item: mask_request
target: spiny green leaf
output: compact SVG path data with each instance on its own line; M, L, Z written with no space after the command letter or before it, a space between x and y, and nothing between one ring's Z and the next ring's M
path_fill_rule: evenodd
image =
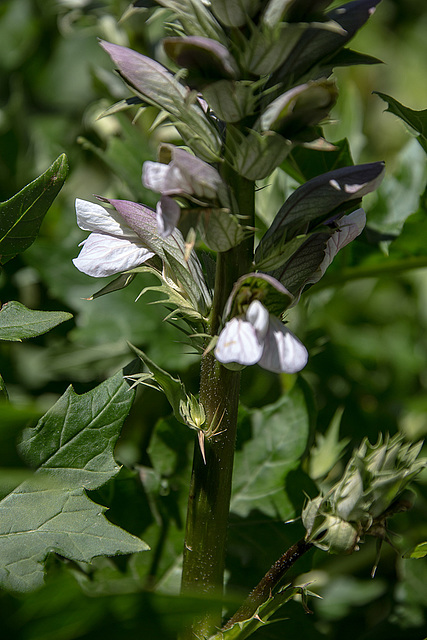
M182 401L186 402L187 398L184 385L179 378L174 378L167 372L156 365L143 351L132 345L130 346L136 355L137 355L152 373L152 377L163 390L174 412L175 417L180 421L184 423L180 410L180 402Z
M7 201L0 203L0 260L3 264L19 253L27 249L34 241L38 233L42 220L65 181L68 171L68 162L66 157L63 153L44 173Z
M199 0L157 0L158 4L174 12L182 26L186 35L201 36L211 38L225 45L227 44L227 39L224 32L207 5Z
M112 455L123 422L132 404L134 394L120 372L95 388L79 397L70 386L58 401L40 420L36 427L24 431L20 448L22 457L36 469L32 478L22 483L0 503L0 584L8 589L27 592L43 584L44 562L49 553L54 552L76 561L89 562L96 556L129 553L146 550L147 544L108 522L103 514L106 509L94 503L85 495L85 489L97 489L120 470Z
M419 111L416 111L409 108L400 103L392 97L380 92L376 91L374 92L389 105L386 111L392 113L400 118L411 127L420 134L417 138L418 141L427 154L427 109Z
M304 601L308 595L320 597L309 591L304 587L292 587L288 584L275 594L270 596L264 603L257 608L254 614L250 618L236 623L230 628L220 632L211 637L210 640L245 640L257 631L257 629L279 621L278 619L270 621L269 618L286 603L297 595L303 596L303 606L308 610L304 603Z
M19 341L23 339L38 336L48 331L63 322L72 318L72 314L65 312L54 312L33 310L29 309L20 303L15 301L11 301L3 305L0 310L0 340Z

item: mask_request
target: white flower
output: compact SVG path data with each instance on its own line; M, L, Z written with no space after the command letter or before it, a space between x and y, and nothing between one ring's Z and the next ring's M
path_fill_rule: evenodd
M254 300L250 304L244 317L233 317L225 326L219 336L215 350L215 355L218 361L224 364L235 363L242 365L252 365L257 363L267 370L277 373L296 373L304 368L308 359L308 353L304 346L278 318L270 314L260 301Z
M215 168L188 152L168 144L162 144L158 155L169 158L169 163L146 161L143 166L142 180L145 187L161 194L161 199L157 204L157 221L159 234L163 237L169 237L179 220L181 209L172 197L181 196L194 199L202 203L220 200L227 203L226 188L219 173Z
M73 260L74 265L85 274L95 277L101 277L108 276L135 268L154 256L154 252L148 249L139 236L129 227L115 210L106 210L101 206L84 200L76 199L76 210L78 226L83 230L91 232L87 239L80 243L82 249L78 257Z

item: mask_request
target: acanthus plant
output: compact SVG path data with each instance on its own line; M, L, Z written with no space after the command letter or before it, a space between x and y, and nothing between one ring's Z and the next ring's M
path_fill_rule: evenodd
M189 338L201 354L199 398L187 393L182 383L158 367L141 352L135 350L151 372L131 375L131 380L155 384L164 391L178 420L197 431L183 554L182 592L221 597L239 401L240 369L257 364L274 373L298 374L308 363L308 350L286 325L286 311L304 300L304 292L319 281L339 250L362 233L367 219L360 205L362 197L376 189L384 174L384 162L338 167L310 179L295 190L280 207L267 231L258 239L255 209L257 185L301 148L313 153L335 149L323 137L321 129L339 95L331 74L335 67L379 62L345 47L372 14L380 0L355 0L327 12L328 0L260 1L254 0L198 2L191 0L158 0L152 8L166 10L172 35L162 41L170 68L127 47L100 41L123 79L136 96L128 105L153 106L159 110L158 123L172 123L182 140L181 146L160 143L157 162L147 161L141 169L144 185L160 195L155 211L139 203L100 197L102 205L76 200L78 225L90 234L74 262L77 268L93 277L119 276L95 295L111 292L128 284L139 272L150 271L162 281L155 289L165 294L168 309L187 320ZM184 638L210 638L221 626L220 603L188 627ZM197 249L203 247L216 267L213 284L205 275ZM304 551L316 543L314 523L319 516L310 513L309 533ZM257 606L268 600L269 594L264 593ZM134 2L133 11L147 11ZM322 520L322 539L327 536ZM255 611L245 611L251 619Z

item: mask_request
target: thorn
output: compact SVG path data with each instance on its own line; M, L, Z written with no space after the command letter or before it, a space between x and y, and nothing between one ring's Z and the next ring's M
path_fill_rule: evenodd
M202 430L198 430L198 438L199 446L204 463L206 466L205 446L205 435L203 431Z

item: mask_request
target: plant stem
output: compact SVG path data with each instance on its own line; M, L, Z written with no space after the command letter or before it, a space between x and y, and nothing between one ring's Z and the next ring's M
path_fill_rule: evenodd
M255 588L251 592L243 604L228 622L224 626L222 630L224 631L230 628L236 623L250 618L256 611L259 606L269 598L274 588L298 559L312 547L312 543L301 539L287 550L276 562L265 575Z
M203 460L197 440L195 444L192 475L189 497L183 563L182 592L209 596L218 596L218 603L222 594L226 543L239 399L240 373L223 367L214 357L212 351L203 356L201 364L200 399L206 412L206 425L217 432L206 444L206 465ZM213 337L218 332L225 303L237 278L250 270L253 256L253 240L251 238L226 252L218 254L214 295L209 331ZM253 224L254 202L254 184L240 177L227 168L227 181L233 191L240 211L249 217L249 224ZM215 610L210 609L202 619L194 621L192 627L185 632L184 640L205 637L216 631L221 625L221 607L219 603Z

